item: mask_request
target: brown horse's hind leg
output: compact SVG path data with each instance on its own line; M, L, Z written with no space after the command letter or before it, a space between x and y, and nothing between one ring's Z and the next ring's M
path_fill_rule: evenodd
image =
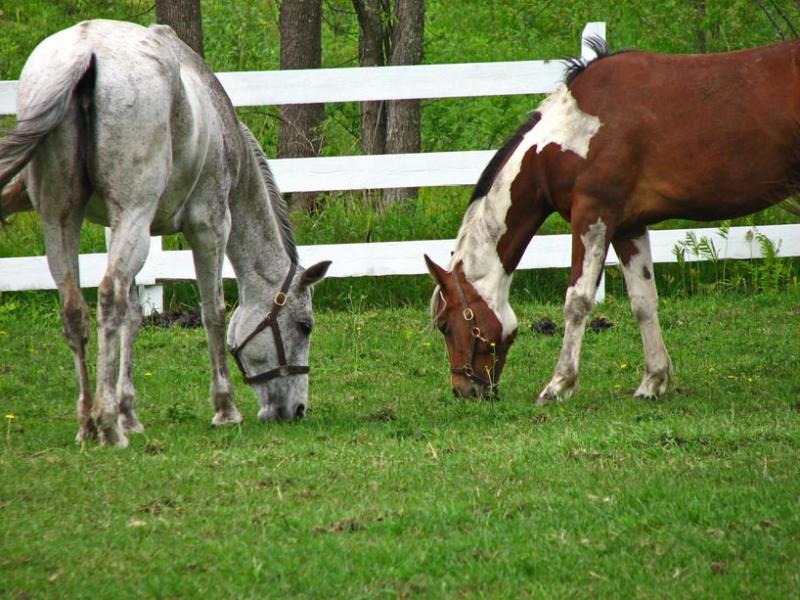
M565 330L561 353L552 379L538 397L537 403L541 405L570 396L576 387L578 379L580 352L587 319L594 305L595 294L609 244L606 225L601 218L592 223L582 224L573 220L571 283L567 291L564 308L565 322Z
M125 432L140 433L145 431L137 416L135 410L135 404L136 394L133 382L133 352L134 344L143 320L143 315L135 283L130 286L128 302L128 309L122 326L120 330L120 363L116 394L119 400L120 414L120 424Z
M646 229L641 236L630 238L615 238L612 243L619 257L627 288L632 310L638 321L645 354L645 372L641 383L634 396L641 398L653 398L665 392L673 375L672 364L663 341L657 313L658 297L653 272L649 235Z

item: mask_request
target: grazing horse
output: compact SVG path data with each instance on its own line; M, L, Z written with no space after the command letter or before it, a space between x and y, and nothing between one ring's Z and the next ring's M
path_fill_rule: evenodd
M142 319L134 278L146 261L150 234L183 233L192 247L210 356L213 425L240 423L242 418L234 403L225 350L225 312L221 275L225 252L233 265L239 288L239 303L228 327L228 343L247 382L252 383L261 405L261 420L302 417L307 403L309 338L312 326L311 287L324 277L330 262L319 263L305 270L298 266L298 257L285 207L263 153L251 132L239 121L227 95L207 65L166 26L143 27L129 23L99 20L83 22L43 40L27 60L20 77L16 128L0 141L0 189L21 170L31 202L42 219L48 263L61 297L63 330L73 355L78 379L78 442L98 434L101 442L125 448L128 433L143 430L134 410L135 392L132 377L132 350ZM98 289L98 349L96 390L92 398L87 364L88 308L79 287L78 254L80 229L83 218L111 227L107 268Z
M459 231L448 270L425 258L436 285L431 302L432 316L445 337L451 368L452 389L456 395L479 396L495 390L517 329L517 320L508 300L512 274L531 239L548 216L555 211L572 225L571 271L564 307L565 326L562 350L552 378L537 399L540 404L569 397L577 385L582 338L610 243L620 259L632 309L639 323L645 358L644 377L634 396L649 399L666 391L674 371L660 331L648 226L672 218L711 220L740 217L776 204L793 192L800 181L800 40L722 54L675 56L636 51L609 54L603 41L592 42L597 57L590 62L568 61L566 80L495 155L479 179Z

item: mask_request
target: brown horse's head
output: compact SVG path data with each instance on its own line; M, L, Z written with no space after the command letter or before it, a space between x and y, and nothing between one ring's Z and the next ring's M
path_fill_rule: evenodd
M461 261L449 272L434 263L426 254L425 258L429 272L437 285L431 300L431 312L435 325L444 335L450 363L452 391L454 395L465 397L481 397L496 393L499 380L510 347L516 335L516 328L504 337L503 326L495 312L473 286L465 279Z

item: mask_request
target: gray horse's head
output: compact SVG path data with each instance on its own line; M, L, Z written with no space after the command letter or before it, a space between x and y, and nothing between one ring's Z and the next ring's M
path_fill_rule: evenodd
M323 261L303 270L292 272L274 294L254 301L249 298L235 309L228 328L228 344L246 381L251 384L259 400L261 408L258 415L261 421L288 420L304 417L308 401L308 374L310 338L314 323L312 312L312 287L325 277L330 261Z

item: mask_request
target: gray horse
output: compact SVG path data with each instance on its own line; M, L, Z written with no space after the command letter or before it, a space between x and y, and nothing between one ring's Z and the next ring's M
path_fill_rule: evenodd
M305 270L297 266L298 258L286 209L259 144L238 119L227 95L207 65L166 26L143 27L129 23L98 20L79 23L44 40L27 59L19 82L17 127L0 141L0 190L21 170L32 203L42 219L49 266L61 297L63 330L74 358L78 381L79 442L99 433L101 442L125 448L128 432L143 431L134 409L135 393L132 377L132 349L142 318L134 280L146 260L150 234L183 233L192 248L210 354L213 425L240 423L242 418L232 399L232 388L225 352L225 311L221 280L224 253L228 255L238 280L239 302L228 329L228 343L247 382L252 384L261 404L260 420L302 418L307 405L309 340L312 327L311 287L324 277L330 262L321 262ZM111 228L107 268L98 289L98 351L96 388L93 403L86 360L89 310L79 287L78 256L80 228L84 218Z

